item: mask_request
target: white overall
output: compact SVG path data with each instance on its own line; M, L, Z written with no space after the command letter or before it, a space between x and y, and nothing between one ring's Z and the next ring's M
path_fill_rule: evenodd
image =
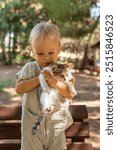
M41 113L41 107L39 101L38 89L41 87L39 87L27 93L24 93L22 101L22 114L21 131L22 135L21 142L21 150L62 150L66 149L66 145L65 130L67 128L71 125L73 121L70 113L68 109L69 108L64 107L66 106L66 101L63 97L59 95L57 95L61 97L59 98L64 100L61 101L64 101L63 105L59 108L54 109L54 111L46 116L42 122L41 122L40 126L37 131L35 135L32 134L32 128L34 124L37 120L39 116ZM22 80L26 80L30 79L39 75L39 70L37 66L36 62L30 62L26 64L25 64L23 68L16 74L18 78ZM69 75L69 80L72 80L70 79L75 78L71 75ZM41 88L40 91L41 93Z

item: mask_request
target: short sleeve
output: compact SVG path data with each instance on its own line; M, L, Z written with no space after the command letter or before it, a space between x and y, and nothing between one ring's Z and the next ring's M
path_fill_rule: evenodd
M26 80L30 78L30 63L28 63L23 66L23 67L16 75L17 78L22 80Z

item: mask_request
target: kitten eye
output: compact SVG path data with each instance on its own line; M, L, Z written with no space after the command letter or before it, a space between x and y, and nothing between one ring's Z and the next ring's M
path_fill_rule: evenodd
M43 53L38 53L39 56L43 55Z
M58 68L55 66L53 66L52 69L55 70Z

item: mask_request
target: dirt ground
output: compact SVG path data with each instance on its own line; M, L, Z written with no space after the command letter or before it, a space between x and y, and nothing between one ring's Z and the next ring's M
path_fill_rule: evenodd
M89 73L88 71L82 72L77 72L76 70L76 73L74 73L76 80L75 86L78 93L75 97L74 100L74 102L80 104L84 104L87 106L88 112L88 118L90 134L90 138L85 140L87 141L86 142L92 143L93 147L93 150L99 150L100 144L100 104L100 87L99 83L100 79L99 76L92 74L87 74ZM0 105L16 105L19 103L21 103L21 95L16 94L15 90L14 90L16 78L15 74L20 70L21 66L15 66L17 65L12 66L8 66L0 65L0 84L5 81L5 82L9 82L10 80L10 85L6 85L8 86L2 91L0 91Z

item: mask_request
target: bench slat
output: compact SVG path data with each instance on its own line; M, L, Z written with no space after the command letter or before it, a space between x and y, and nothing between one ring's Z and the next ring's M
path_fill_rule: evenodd
M9 120L7 121L0 121L0 139L20 139L21 138L21 134L20 130L21 122L20 120L11 120L13 121Z
M10 105L12 106L5 105L1 105L0 108L0 120L15 120L19 119L17 120L21 119L21 105L15 105L17 106ZM88 114L87 109L85 105L70 105L69 109L73 118L74 121L78 121L81 120L86 119L88 118Z
M21 140L17 139L15 140L0 140L0 150L20 150L21 142Z
M67 138L72 138L77 139L77 140L81 138L81 139L88 138L89 138L89 126L88 122L74 122L65 132Z
M0 108L0 120L17 120L21 119L21 105L15 105L17 106L11 105L12 106L6 105L1 105Z
M88 112L86 106L87 105L76 105L74 104L73 106L73 104L69 106L69 109L73 118L74 121L78 121L81 120L89 118L88 117Z
M13 120L11 121L0 121L0 139L14 139L21 138L21 130L20 132L21 121L19 120ZM75 122L66 130L65 134L66 132L66 136L67 138L71 138L76 139L74 138L78 139L74 141L78 141L77 140L79 141L81 139L88 138L89 136L89 127L88 122Z
M73 143L71 144L67 144L67 150L93 150L92 145L93 144L83 143Z
M0 150L20 150L21 141L17 139L15 140L1 140L0 143ZM78 143L70 143L72 144L68 143L67 144L67 150L94 150L92 148L92 144L84 143L80 143L76 142Z

